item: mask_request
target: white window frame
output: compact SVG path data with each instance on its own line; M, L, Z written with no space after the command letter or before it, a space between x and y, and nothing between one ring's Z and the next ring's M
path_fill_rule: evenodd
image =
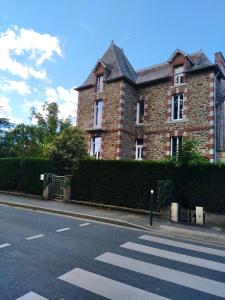
M136 142L135 158L137 160L143 160L143 141L142 144L138 144L139 139L137 139Z
M171 119L172 121L176 121L183 120L183 116L184 102L184 94L177 94L172 96L172 104L171 115ZM175 97L178 97L177 114L177 118L174 118L175 108L174 104L175 100ZM180 116L181 113L181 118Z
M103 90L103 75L100 75L96 77L96 93L101 93Z
M91 146L90 155L96 158L96 159L100 159L101 157L101 146L102 138L99 136L95 137L92 137L91 140ZM96 149L97 143L96 144L96 139L100 139L99 148L100 149Z
M140 110L141 112L140 108L142 103L144 106L144 102L143 101L139 101L137 102L136 113L136 123L137 125L141 125L145 122L143 121L144 122L139 122L140 118ZM144 117L144 111L143 113L143 119Z
M181 66L174 67L174 86L176 86L182 84L183 84L184 80L184 67L183 65L179 65Z
M181 139L181 143L182 145L183 137L181 136L173 136L172 138L171 136L170 143L170 153L171 157L178 157L180 144L179 142ZM176 152L174 156L173 154L173 142L174 138L176 141Z
M100 99L94 102L94 118L93 122L95 124L93 124L94 126L92 127L96 128L100 128L102 124L102 115L103 103L102 99ZM99 112L99 106L101 102L101 112Z

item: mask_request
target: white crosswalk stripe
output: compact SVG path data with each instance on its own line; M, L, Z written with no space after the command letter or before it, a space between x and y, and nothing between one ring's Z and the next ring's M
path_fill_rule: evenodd
M193 265L206 268L211 269L216 271L225 272L225 264L205 259L195 257L178 253L164 250L157 248L147 246L140 244L129 242L128 242L124 244L120 246L120 247L139 252L152 255L157 256L175 261Z
M169 299L160 296L132 286L127 285L118 281L113 280L109 278L98 275L94 273L83 270L79 268L75 268L75 269L59 277L60 279L77 286L102 296L110 299L121 300L150 300L148 299L155 300L164 300Z
M98 262L99 261L132 271L136 272L170 282L190 288L217 296L225 298L225 283L220 282L187 273L164 267L155 264L149 263L139 260L133 259L128 257L115 254L107 252L95 258Z
M47 298L45 298L33 292L30 292L21 297L16 299L17 300L47 300Z
M181 242L163 238L156 237L156 236L143 235L138 238L147 241L154 242L170 246L175 247L177 247L189 250L200 252L207 254L215 255L225 257L225 251L223 250L207 247L202 246L189 243Z

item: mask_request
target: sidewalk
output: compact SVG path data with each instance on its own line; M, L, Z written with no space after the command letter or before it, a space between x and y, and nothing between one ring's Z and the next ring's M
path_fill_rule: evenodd
M67 203L56 201L45 201L34 197L13 195L6 193L0 193L0 204L1 204L30 209L53 213L102 222L144 230L149 230L163 234L192 239L202 241L220 244L225 246L225 231L217 231L212 228L206 228L177 224L173 224L156 216L153 217L153 226L150 226L149 214L128 212L123 210L119 210L102 208L78 204L74 202Z

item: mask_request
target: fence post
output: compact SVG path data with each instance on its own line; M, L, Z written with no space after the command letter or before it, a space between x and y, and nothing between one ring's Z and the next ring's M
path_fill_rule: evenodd
M72 176L70 175L66 175L65 177L63 189L63 202L68 202L70 201L71 193L71 180Z

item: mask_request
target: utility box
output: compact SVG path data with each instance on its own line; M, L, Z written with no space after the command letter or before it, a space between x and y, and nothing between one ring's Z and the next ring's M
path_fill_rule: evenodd
M179 221L179 203L172 202L171 205L171 222L178 223Z
M204 225L205 224L205 220L204 211L203 207L197 206L196 207L196 224L200 225Z

